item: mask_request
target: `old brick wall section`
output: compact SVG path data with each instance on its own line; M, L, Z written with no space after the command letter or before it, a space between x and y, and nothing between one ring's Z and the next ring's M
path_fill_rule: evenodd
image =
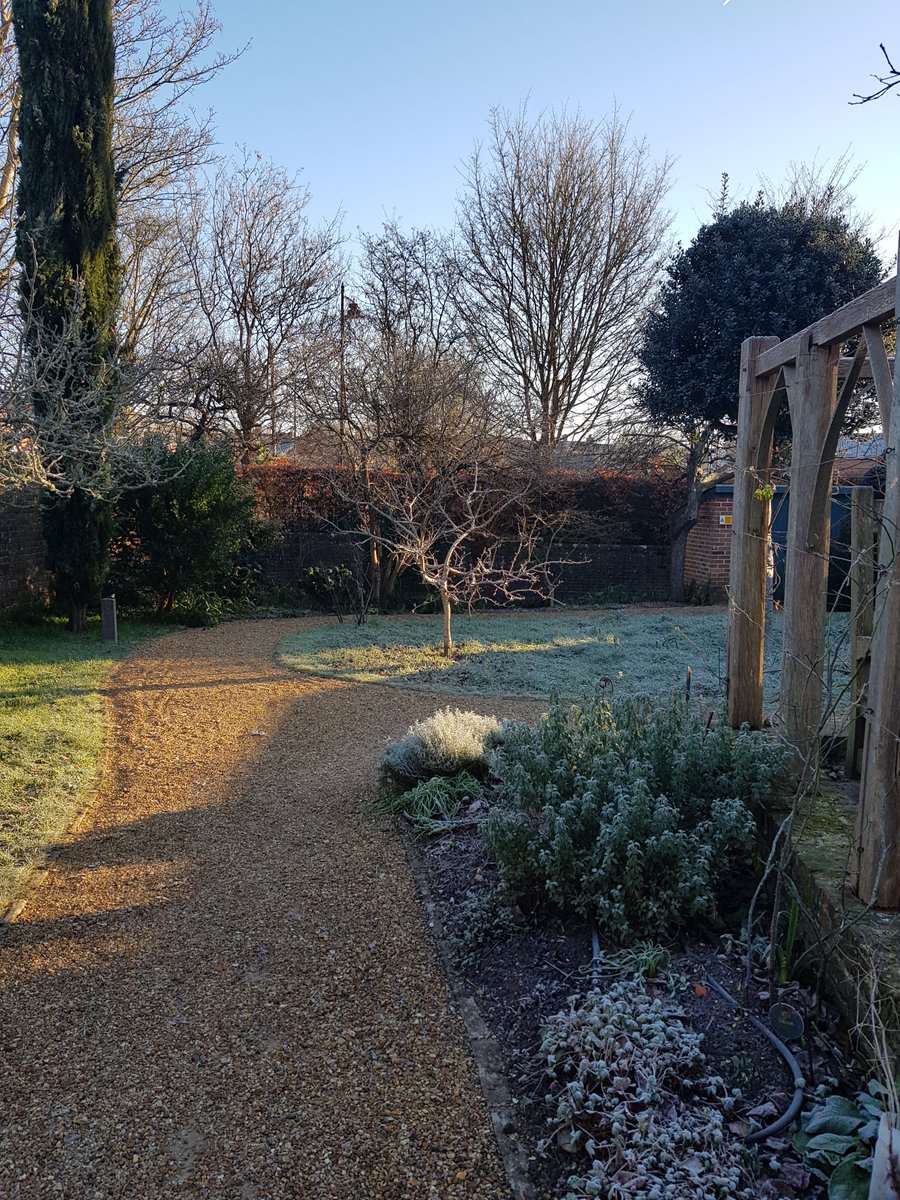
M706 496L701 504L698 522L688 535L685 564L685 584L710 585L714 598L724 599L729 579L732 526L720 524L720 516L731 516L733 508L733 495L713 493Z
M0 609L23 603L43 600L47 595L48 576L45 566L45 551L36 494L24 492L0 496Z

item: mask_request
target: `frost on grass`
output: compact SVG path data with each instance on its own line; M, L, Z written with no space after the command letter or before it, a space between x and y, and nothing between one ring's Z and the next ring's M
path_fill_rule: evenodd
M464 771L479 773L484 771L487 753L499 740L504 723L497 718L447 707L413 725L402 738L386 743L380 755L380 766L402 781L428 780L436 776L452 776Z
M569 1177L565 1200L645 1198L649 1200L748 1200L755 1193L749 1188L742 1142L728 1131L726 1121L738 1095L728 1091L722 1079L708 1073L701 1036L687 1026L684 1013L673 1004L652 995L640 981L628 980L570 998L569 1008L550 1018L540 1048L547 1078L550 1134L541 1147L545 1152L553 1143L572 1156L578 1167Z
M450 660L439 654L440 626L437 617L377 617L364 627L335 624L312 626L282 643L282 659L295 669L363 682L386 682L448 694L521 695L544 697L554 688L571 697L605 677L612 681L615 693L670 691L683 685L687 666L692 666L695 691L719 697L724 669L724 618L721 613L681 614L597 610L590 614L507 614L457 618L457 653Z
M683 688L688 666L693 674L693 697L715 704L724 697L726 617L721 611L650 610L635 612L625 609L572 613L551 612L458 616L456 625L457 653L449 660L440 654L440 618L422 616L374 617L364 626L319 624L284 640L281 647L282 661L296 670L360 682L378 682L453 695L525 695L543 698L553 689L568 697L576 697L602 679L608 680L614 695L643 694L664 695ZM826 650L828 687L839 710L847 705L849 669L846 615L831 617ZM780 674L782 616L779 612L767 624L765 668L765 703L770 709L777 702Z

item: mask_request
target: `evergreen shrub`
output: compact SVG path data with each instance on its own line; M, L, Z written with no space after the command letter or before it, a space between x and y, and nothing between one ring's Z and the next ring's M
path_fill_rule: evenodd
M246 600L254 588L260 559L266 555L276 535L274 527L256 517L254 489L239 478L231 446L224 442L209 444L183 444L174 449L160 448L155 455L161 465L161 479L123 494L117 508L118 533L113 545L113 584L122 599L142 605L152 601L159 617L173 615L184 623L210 625L222 620L235 605L231 602Z
M602 934L622 944L644 937L659 937L697 918L714 914L718 889L752 853L755 825L752 812L779 784L784 768L784 752L764 734L730 730L723 721L712 727L685 711L680 699L663 705L641 696L612 703L596 696L580 706L566 706L556 697L538 727L511 725L489 761L498 783L486 827L486 839L505 883L518 897L548 901L594 920Z

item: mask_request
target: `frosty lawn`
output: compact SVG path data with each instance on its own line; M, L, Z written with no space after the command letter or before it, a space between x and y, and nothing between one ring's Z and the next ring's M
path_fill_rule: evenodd
M300 671L358 682L378 682L454 695L521 695L545 698L552 689L573 697L604 678L616 693L662 694L683 687L688 666L693 670L693 695L718 701L724 694L726 613L721 609L622 609L588 611L462 616L455 617L456 652L450 660L440 656L440 618L435 616L372 617L366 625L327 623L313 625L280 643L280 655L285 664ZM830 625L829 647L835 699L839 699L847 682L846 617L834 617ZM773 707L777 697L781 643L781 616L776 613L766 644L766 704Z

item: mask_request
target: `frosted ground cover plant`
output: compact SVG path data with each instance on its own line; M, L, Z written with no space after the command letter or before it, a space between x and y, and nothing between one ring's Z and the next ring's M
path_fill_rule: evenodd
M495 717L453 709L448 706L433 715L412 725L403 737L387 742L380 755L379 764L397 778L406 781L425 781L437 776L452 776L461 771L481 771L485 768L487 751L496 744L502 730L502 722Z
M576 696L605 676L611 680L614 694L662 694L683 687L687 666L692 668L694 695L720 699L724 689L726 616L720 611L599 609L595 612L457 616L454 623L458 652L449 660L439 653L440 621L436 616L375 617L364 626L323 622L282 641L280 652L284 662L295 669L360 682L385 682L452 695L527 695L545 698L553 688L566 696ZM775 615L766 644L766 704L773 707L777 694L781 646L781 614ZM846 630L846 617L832 618L830 633L833 640ZM841 692L847 678L845 667L834 674L834 693ZM839 647L846 661L846 637Z
M551 1017L544 1028L541 1052L546 1071L549 1136L542 1144L544 1151L552 1141L573 1156L578 1169L567 1178L566 1200L748 1200L756 1193L748 1185L741 1141L730 1135L726 1124L738 1094L729 1091L720 1077L709 1074L702 1046L703 1036L687 1027L685 1015L674 1002L652 995L640 981L629 980L570 997L569 1007Z

